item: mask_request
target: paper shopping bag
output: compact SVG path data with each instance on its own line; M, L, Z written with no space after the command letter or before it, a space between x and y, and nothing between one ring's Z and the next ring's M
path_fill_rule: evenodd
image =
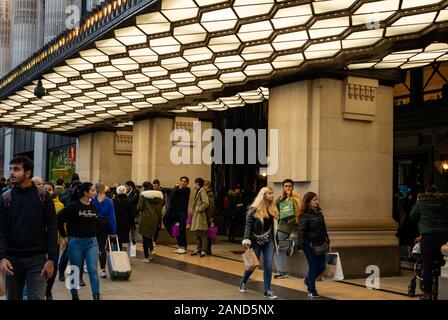
M256 269L260 264L258 259L253 249L251 248L247 250L242 254L243 262L244 260L245 269L251 271Z
M326 253L325 257L326 261L326 269L321 276L325 279L323 280L336 281L340 281L344 279L343 271L341 262L340 257L338 252L329 252L331 253Z

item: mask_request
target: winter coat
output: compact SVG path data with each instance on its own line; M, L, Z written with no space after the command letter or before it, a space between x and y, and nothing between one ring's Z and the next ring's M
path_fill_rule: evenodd
M139 190L135 189L134 189L127 195L129 202L130 200L131 205L136 209L139 202L140 192Z
M246 219L245 230L242 245L246 245L247 244L251 245L255 240L254 238L254 234L259 235L263 233L256 230L263 230L263 224L261 220L255 216L256 212L255 208L250 207L246 215ZM273 229L271 235L273 238L275 251L278 252L278 242L277 238L278 226L278 219L274 218L273 221Z
M132 206L126 195L127 194L120 194L113 199L115 215L116 216L117 232L118 239L123 243L129 243L129 239L130 229L134 230L135 226Z
M316 210L310 209L312 208L307 208L300 216L298 225L294 233L298 234L297 235L297 247L302 249L304 245L311 245L318 246L324 244L327 240L328 244L330 242L325 222L324 217L320 209Z
M418 195L418 200L413 210L411 211L410 216L412 220L418 223L419 231L421 235L439 234L444 235L448 235L448 194L434 193L429 193L425 194Z
M208 223L207 210L209 207L209 199L206 191L201 187L196 193L193 204L193 213L191 225L190 231L202 230L208 230Z
M209 201L209 206L207 209L207 216L209 221L210 221L211 217L212 219L215 213L215 196L213 191L208 189L207 194Z
M146 190L141 192L140 198L138 203L137 210L139 214L138 223L138 232L143 236L147 238L153 238L156 232L158 226L162 218L162 211L163 195L161 191L151 190Z

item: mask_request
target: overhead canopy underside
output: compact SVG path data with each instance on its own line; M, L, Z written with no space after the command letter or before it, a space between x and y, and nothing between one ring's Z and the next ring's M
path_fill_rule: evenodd
M220 111L268 99L268 87L283 80L323 74L331 70L411 68L424 66L435 61L448 61L448 49L446 33L448 24L448 1L426 0L396 0L374 1L349 0L299 1L264 0L114 0L98 8L79 29L68 30L0 80L0 124L48 132L73 134L132 124L130 121L159 113L172 112ZM38 79L42 79L46 92L42 99L35 98L34 91Z

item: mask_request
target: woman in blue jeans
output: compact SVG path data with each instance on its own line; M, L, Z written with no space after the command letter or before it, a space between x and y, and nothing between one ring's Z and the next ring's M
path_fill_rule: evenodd
M311 298L319 298L315 285L315 279L320 276L326 267L325 253L329 250L330 241L328 235L324 217L319 206L319 200L317 194L308 191L302 199L301 213L298 218L298 226L296 231L297 235L297 247L303 250L308 262L309 267L308 274L304 281L308 288L308 296Z
M279 215L279 213L274 201L274 194L272 188L264 187L260 191L254 201L250 206L246 218L246 222L244 238L242 244L248 249L252 246L258 260L263 252L264 284L264 297L268 299L278 299L271 290L272 270L274 251L277 251L277 239L276 239ZM247 282L253 271L246 270L241 280L239 290L242 294L247 291Z
M82 269L84 260L86 261L93 297L94 300L100 300L100 294L98 274L97 270L98 266L98 258L99 252L97 239L98 219L98 209L91 201L96 195L96 190L91 182L85 182L77 186L73 196L72 201L68 207L64 208L58 216L58 225L59 231L65 242L68 243L68 254L72 270L71 273L76 275L71 287L72 300L79 300L78 293L78 282L75 282L79 276ZM66 223L67 233L64 227L64 223Z

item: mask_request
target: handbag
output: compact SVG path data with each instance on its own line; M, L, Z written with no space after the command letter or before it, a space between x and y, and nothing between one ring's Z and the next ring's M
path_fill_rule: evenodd
M213 226L210 226L207 231L207 237L213 239L215 239L217 237L218 231L217 227Z
M257 244L260 245L267 245L265 244L269 243L271 231L272 228L269 228L269 230L261 235L257 235L254 233L253 235Z
M171 231L171 235L174 237L178 237L180 234L180 230L179 225L176 224L172 226Z
M317 246L310 243L310 246L314 254L320 256L320 255L324 255L329 252L330 252L329 243L330 242L326 241L322 244Z
M243 262L244 260L245 269L248 271L252 271L256 269L260 264L260 263L253 249L251 248L249 249L248 249L242 254Z

